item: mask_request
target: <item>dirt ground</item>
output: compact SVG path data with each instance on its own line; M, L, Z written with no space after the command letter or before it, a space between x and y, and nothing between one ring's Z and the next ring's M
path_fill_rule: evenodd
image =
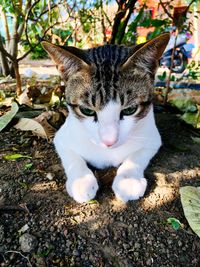
M49 266L112 267L153 266L157 267L200 266L200 240L191 230L184 216L180 201L179 188L185 185L200 186L200 145L194 143L190 137L200 134L187 126L179 120L175 114L167 113L160 113L156 115L158 127L163 139L163 146L151 163L146 171L146 176L148 180L148 189L145 196L141 200L130 202L126 205L116 200L109 184L103 184L96 200L85 204L77 204L68 196L65 190L65 176L58 157L55 152L53 145L44 140L34 136L29 132L20 132L12 128L0 134L0 267L20 267L33 266L40 267ZM183 226L178 230L174 230L171 224L167 224L167 219L172 217L179 219ZM18 153L31 157L11 161L5 160L2 156ZM103 175L104 181L115 173L113 169L102 172L94 171L100 179Z

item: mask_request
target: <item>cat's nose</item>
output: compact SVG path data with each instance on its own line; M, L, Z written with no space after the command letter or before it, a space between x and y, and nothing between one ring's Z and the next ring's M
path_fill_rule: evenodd
M110 147L116 143L118 141L115 139L113 140L104 140L103 143L108 147Z
M113 145L117 142L118 138L118 125L114 123L110 123L110 125L101 125L103 126L99 128L100 141L101 139L102 143L108 147L112 146Z

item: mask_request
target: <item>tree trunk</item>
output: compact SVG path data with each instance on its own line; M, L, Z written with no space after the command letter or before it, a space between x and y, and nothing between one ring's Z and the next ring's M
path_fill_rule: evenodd
M129 1L133 3L130 3L130 6L125 14L124 18L122 19L118 35L118 44L121 44L125 34L125 32L127 25L132 13L133 13L134 8L135 4L138 1L136 0L133 1Z
M0 60L1 66L0 75L1 73L5 76L6 76L10 74L10 71L7 57L0 51ZM2 37L0 34L0 46L3 47L3 44Z
M22 92L22 88L21 85L22 87L21 81L21 77L19 73L19 64L17 60L13 62L14 72L15 70L16 85L17 83L16 88L16 92L17 96L20 96Z
M131 15L134 9L135 3L138 1L136 0L120 0L122 1L118 1L118 10L114 19L114 23L112 29L112 33L111 38L109 43L114 44L116 43L119 44L121 43L125 33L125 30Z
M1 14L3 26L5 33L5 42L6 50L7 50L9 49L10 35L9 31L7 18L5 12L2 10L1 9Z
M18 51L18 40L19 42L18 28L19 26L17 17L15 16L13 20L13 31L12 38L10 42L10 52L9 50L10 54L15 58L13 59L17 59Z
M10 73L10 71L7 59L3 53L1 51L0 53L0 74L2 74L4 76L8 76Z

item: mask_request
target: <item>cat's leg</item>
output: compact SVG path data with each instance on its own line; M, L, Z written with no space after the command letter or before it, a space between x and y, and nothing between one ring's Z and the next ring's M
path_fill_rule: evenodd
M142 149L130 155L120 166L117 171L117 175L116 176L113 183L112 188L116 196L116 197L124 202L126 202L130 200L136 200L143 196L146 190L147 185L147 181L144 177L144 171L152 157L156 154L157 150L153 149Z
M58 144L56 147L63 164L67 178L66 184L66 188L69 195L75 200L80 203L86 202L94 198L98 189L98 185L97 180L91 170L88 168L86 163L83 158L82 158L74 152L70 150L67 149L67 150L62 147L58 147Z

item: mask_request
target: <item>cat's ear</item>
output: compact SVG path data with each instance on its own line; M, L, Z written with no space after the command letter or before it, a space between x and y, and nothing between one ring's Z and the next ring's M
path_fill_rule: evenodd
M63 78L66 80L73 74L81 70L88 69L89 65L82 59L78 56L82 54L81 50L73 47L68 47L64 48L53 44L46 41L44 41L41 43L43 47L48 53L57 66L58 70Z
M122 66L122 70L126 71L136 67L138 68L138 67L151 74L154 75L156 71L158 64L158 62L162 55L167 45L170 38L170 34L168 33L164 33L145 43L134 47L131 54L124 64Z

